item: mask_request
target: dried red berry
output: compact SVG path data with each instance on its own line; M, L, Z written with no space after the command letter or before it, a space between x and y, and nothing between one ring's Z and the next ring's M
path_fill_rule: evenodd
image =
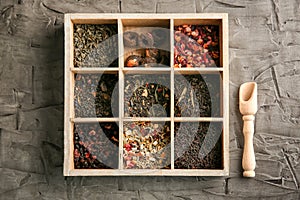
M124 146L126 150L126 151L130 151L132 148L130 144L126 143Z
M88 152L86 153L85 154L85 158L89 158L90 157L90 153Z
M174 68L187 67L212 67L219 66L220 62L219 40L219 27L214 25L192 25L184 24L186 25L176 26L175 29L174 39L175 44L174 53Z

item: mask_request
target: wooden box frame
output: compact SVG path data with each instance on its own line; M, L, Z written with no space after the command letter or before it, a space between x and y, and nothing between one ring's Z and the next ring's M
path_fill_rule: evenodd
M225 13L201 13L197 14L65 14L65 93L64 128L64 175L67 176L225 176L229 174L229 79L228 46L228 15ZM119 88L124 87L124 80L123 71L127 72L131 70L138 70L143 73L143 72L152 70L157 72L168 71L174 76L174 73L190 73L194 72L209 73L222 73L221 88L222 101L221 101L222 117L201 117L188 119L188 121L207 122L223 122L222 143L222 147L223 169L174 169L174 155L171 158L171 169L163 169L147 170L141 169L137 170L133 169L122 169L122 164L119 164L119 169L74 169L73 144L73 129L74 123L95 122L103 121L107 122L116 121L119 123L119 150L119 163L122 163L122 153L123 147L122 143L123 127L122 108L125 103L121 101L123 96L119 94L119 107L120 113L118 118L75 118L73 98L74 96L74 73L100 73L106 71L116 71L119 75ZM147 25L151 20L152 26L155 22L159 23L159 20L169 21L171 35L170 40L171 47L170 50L170 68L147 68L143 69L129 68L124 68L124 58L123 54L124 50L122 32L123 34L123 23L129 23L134 22L134 24ZM213 68L174 68L174 56L173 43L174 25L185 23L194 24L216 24L220 26L220 42L221 66ZM112 68L75 68L73 64L74 49L73 46L73 24L79 23L82 24L96 24L109 23L115 21L118 25L118 33L119 67L114 69ZM173 106L171 106L171 152L174 154L174 143L172 140L174 137L174 123ZM173 105L174 99L171 86L171 105ZM136 117L133 121L140 120ZM184 118L178 121L186 121Z

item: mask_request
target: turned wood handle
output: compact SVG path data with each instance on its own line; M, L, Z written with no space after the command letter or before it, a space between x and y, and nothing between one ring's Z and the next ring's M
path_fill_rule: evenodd
M254 119L255 119L254 115L244 115L243 118L244 124L243 128L244 140L244 149L243 154L242 165L244 170L243 175L245 177L254 177L255 175L255 171L254 171L256 163L255 158L254 150L253 145L254 125Z

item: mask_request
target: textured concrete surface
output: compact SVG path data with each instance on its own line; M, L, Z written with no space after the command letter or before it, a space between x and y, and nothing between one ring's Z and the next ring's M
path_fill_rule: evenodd
M300 29L300 0L189 0L185 1L173 0L107 0L103 1L83 0L0 0L0 135L1 150L0 199L112 199L150 200L155 199L286 199L300 199ZM63 14L70 12L146 12L151 13L160 12L229 12L230 34L230 129L230 177L66 177L62 177L63 151L63 70L64 66L63 37ZM243 144L241 117L238 110L238 88L241 83L253 80L258 83L259 109L257 114L254 143L257 162L256 177L252 179L242 178L241 160Z

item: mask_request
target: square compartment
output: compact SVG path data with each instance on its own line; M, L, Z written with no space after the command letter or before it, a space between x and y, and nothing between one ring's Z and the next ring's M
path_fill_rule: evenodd
M131 121L129 122L124 122L123 131L123 169L171 169L171 133L170 122L144 122L146 121L136 122Z
M102 122L100 123L86 123L82 124L77 122L74 126L74 169L118 169L119 139L119 128L116 122Z
M125 74L124 89L124 116L127 117L170 117L170 106L171 101L170 80L170 74L130 74Z
M212 20L190 19L174 19L174 68L194 68L217 67L222 67L222 55L221 50L222 40L222 20Z
M174 165L175 169L223 169L222 142L222 138L223 132L222 123L214 122L175 122L175 128L174 147L175 151L174 156Z
M222 116L221 107L222 98L221 94L222 90L222 77L220 73L204 73L196 72L190 73L183 72L175 74L174 83L174 97L175 101L174 110L174 116L177 117L218 117Z
M124 57L124 67L170 67L170 20L160 19L156 20L144 19L142 22L138 20L130 19L123 19L122 22L123 27L123 31Z
M118 67L118 29L117 20L105 20L105 21L94 22L98 24L85 24L77 23L73 25L73 31L74 56L74 67L84 68L87 67L101 67L99 68L108 67Z
M118 73L99 73L97 74L75 74L74 77L75 81L74 94L74 103L75 117L96 117L100 118L109 117L119 117L119 104Z

